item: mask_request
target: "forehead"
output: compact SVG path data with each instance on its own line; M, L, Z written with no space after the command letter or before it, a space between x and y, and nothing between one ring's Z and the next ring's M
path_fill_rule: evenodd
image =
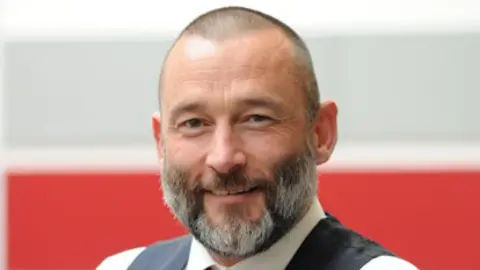
M296 65L294 52L292 44L280 30L272 28L245 34L241 34L233 38L220 42L211 41L198 36L187 36L180 39L168 58L164 71L162 85L162 110L182 99L189 98L202 98L209 97L213 98L217 95L233 98L240 96L262 95L287 100L291 103L294 97L303 96L302 85L303 71Z

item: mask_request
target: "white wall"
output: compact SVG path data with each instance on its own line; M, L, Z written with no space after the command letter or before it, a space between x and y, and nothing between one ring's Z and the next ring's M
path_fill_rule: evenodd
M151 0L132 0L128 1L108 0L6 0L5 22L10 37L27 36L48 36L109 35L174 33L200 12L223 5L240 4L265 11L304 31L311 29L327 32L348 31L383 31L456 30L480 29L480 1L476 0L336 0L315 1L307 0L286 1L262 0L212 0L202 1L180 0L171 1Z
M480 65L480 0L414 0L392 1L381 0L285 1L188 1L135 0L128 1L100 0L7 0L4 19L8 39L6 52L8 79L6 94L8 99L9 147L15 147L10 160L12 164L57 164L64 161L69 164L99 164L126 163L137 165L155 163L149 127L149 115L156 107L155 87L162 57L174 33L200 12L222 5L239 3L271 13L305 34L311 47L323 95L338 101L340 106L340 147L335 159L348 164L410 163L410 165L448 162L479 163L480 124L477 119L480 112L480 80L477 75Z
M6 221L7 217L7 194L6 190L7 188L5 176L6 155L5 151L4 142L4 114L5 110L4 106L4 78L3 80L4 72L4 27L1 18L0 20L0 240L1 238L0 247L0 269L7 269L6 261L7 253L6 247L7 243ZM4 19L5 10L4 5L4 1L0 0L0 17Z

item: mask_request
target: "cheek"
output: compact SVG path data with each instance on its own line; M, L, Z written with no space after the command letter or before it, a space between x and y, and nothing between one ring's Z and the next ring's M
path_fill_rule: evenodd
M268 157L269 154L273 154L279 150L278 148L279 144L275 137L273 138L267 134L247 134L242 135L243 146L244 144L245 151L256 156Z
M171 139L165 147L166 153L165 157L167 161L176 165L182 168L186 168L190 170L201 164L204 158L204 154L205 148L201 143L191 140L177 140Z
M264 132L265 133L249 134L243 134L242 137L244 150L248 157L248 164L255 169L260 170L270 178L272 177L271 170L275 165L287 156L297 151L296 140L292 140L293 136L284 134L275 134ZM267 169L268 167L268 171L264 171Z

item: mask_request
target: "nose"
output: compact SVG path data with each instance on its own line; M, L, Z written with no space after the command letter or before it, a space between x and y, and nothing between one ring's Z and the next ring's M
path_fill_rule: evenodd
M218 173L228 173L233 170L237 167L244 166L246 162L246 157L243 151L240 150L236 141L235 136L231 130L227 129L222 129L215 132L212 138L211 144L211 148L206 158L206 165L213 169Z

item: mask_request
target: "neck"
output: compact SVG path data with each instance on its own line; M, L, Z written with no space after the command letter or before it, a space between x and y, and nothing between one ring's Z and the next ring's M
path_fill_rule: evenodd
M219 256L210 252L211 255L214 261L218 264L226 267L230 267L236 264L245 259L246 258L227 258Z

